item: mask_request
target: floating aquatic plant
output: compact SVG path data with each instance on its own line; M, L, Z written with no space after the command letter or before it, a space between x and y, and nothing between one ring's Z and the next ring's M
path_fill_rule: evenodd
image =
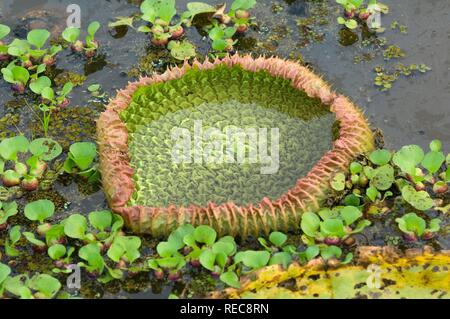
M185 28L190 27L197 16L201 16L209 22L201 26L208 33L212 41L212 47L214 51L219 53L233 50L236 41L231 38L237 33L245 33L248 29L251 18L249 10L255 6L256 0L247 1L235 0L227 11L227 5L223 4L215 6L201 2L191 2L187 3L187 10L179 15L179 20L175 21L177 17L176 0L146 0L141 3L140 8L141 14L130 17L117 17L115 22L110 23L109 27L125 26L134 28L133 24L135 19L139 19L147 22L147 24L138 26L137 31L151 34L151 41L154 45L168 48L175 59L181 60L188 59L195 56L195 47L187 41L177 41L185 35Z
M375 0L363 1L365 0L336 0L336 2L342 6L344 10L344 17L338 17L337 22L342 25L344 25L349 29L356 29L359 25L366 24L371 16L377 14L384 13L384 14L388 13L389 9L387 6ZM367 27L381 32L383 30L379 24L377 20L371 20Z
M408 213L399 218L396 219L399 228L404 234L406 239L410 241L416 241L417 238L430 239L434 236L434 233L439 232L441 220L437 218L430 220L428 229L425 220L414 213Z
M8 202L10 203L0 201L0 230L2 230L6 228L8 224L7 223L9 218L12 216L16 215L18 211L17 208L17 203L15 202Z
M33 191L39 188L39 183L48 167L48 162L52 161L61 154L62 150L61 146L54 140L46 138L39 138L30 142L26 137L19 135L10 138L4 139L0 142L0 175L5 186L10 187L21 185L22 188L27 191ZM25 157L25 161L21 160Z
M361 232L366 227L372 223L366 219L359 220L363 215L359 208L352 206L347 206L343 207L337 207L332 210L328 209L319 210L318 214L308 212L302 215L301 228L307 238L305 240L308 244L312 240L316 242L324 242L329 245L338 245L347 239L353 234Z
M84 42L79 39L81 32L80 28L73 27L69 27L65 29L62 33L62 38L68 43L69 43L72 51L79 53L83 52L86 57L90 58L94 57L97 53L99 46L99 42L95 39L95 35L102 25L97 21L92 21L88 26L87 31L87 35Z
M325 83L307 69L297 64L279 59L241 57L236 55L212 62L188 64L152 78L144 78L120 92L101 116L98 122L98 134L103 185L111 207L124 216L126 222L133 230L160 235L168 233L182 223L209 224L221 234L240 234L244 236L272 230L298 228L302 212L318 209L330 190L329 180L333 174L346 169L354 155L373 149L372 134L362 114L344 97L331 92ZM207 127L219 125L242 125L232 120L252 120L253 127L260 127L258 121L266 127L286 127L286 135L297 125L308 134L306 139L282 140L287 149L299 146L311 150L307 153L303 150L293 154L286 153L287 159L280 162L280 172L284 163L296 165L296 175L287 172L274 179L269 173L266 180L261 180L261 174L247 175L237 167L239 174L227 174L226 167L211 166L219 170L206 172L207 166L181 164L182 170L175 170L170 178L166 176L171 170L171 149L167 134L174 127L189 128L196 116L208 122ZM333 143L331 134L333 112L340 124L339 137ZM220 112L208 113L208 107L225 110L222 116ZM221 181L222 185L208 185L212 180ZM178 181L170 188L166 185L174 179ZM237 181L245 186L229 184ZM157 131L152 130L152 125L156 125ZM194 181L200 184L188 186ZM241 190L234 193L229 192L234 189ZM189 189L179 192L187 185ZM284 114L290 115L289 121ZM247 169L255 169L250 165Z
M99 173L97 169L97 166L94 162L97 156L96 144L89 142L78 142L71 145L69 151L68 157L64 163L64 169L67 173L71 173L75 172L87 180L92 183L99 179Z

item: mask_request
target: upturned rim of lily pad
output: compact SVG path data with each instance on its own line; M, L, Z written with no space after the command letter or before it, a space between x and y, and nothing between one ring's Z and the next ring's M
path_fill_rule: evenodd
M236 54L213 60L186 62L180 67L171 68L162 74L156 74L150 77L142 77L117 93L97 121L97 134L103 187L109 204L113 211L122 215L128 227L135 233L147 233L156 236L166 236L180 225L187 223L194 225L207 224L214 228L220 235L239 235L244 238L250 235L268 234L274 230L288 231L299 227L302 213L309 211L317 211L331 192L330 178L339 172L346 172L349 165L356 155L374 150L374 138L368 123L361 110L357 107L345 96L333 92L327 83L309 69L294 62L275 57L261 57L254 59L249 55L243 56ZM272 200L266 197L258 204L239 206L232 202L217 205L212 202L203 207L192 205L186 207L171 205L163 207L127 206L135 190L133 179L134 172L130 164L130 157L128 149L128 130L118 114L130 105L133 95L138 88L181 78L189 69L196 68L203 70L213 69L220 65L233 66L240 65L244 70L255 72L265 70L273 76L289 80L296 89L304 91L310 98L318 98L334 113L339 124L339 138L333 142L333 147L315 165L307 175L298 179L295 186L290 189L278 199Z

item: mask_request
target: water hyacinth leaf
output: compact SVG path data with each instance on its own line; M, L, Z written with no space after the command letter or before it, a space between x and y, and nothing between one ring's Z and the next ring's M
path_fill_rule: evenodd
M442 149L442 142L440 140L434 139L436 140L431 141L429 147L431 151L436 152L440 152Z
M52 101L54 99L55 95L54 90L50 87L46 87L42 89L41 94L43 98Z
M19 276L9 277L4 281L3 285L5 290L12 294L21 298L22 299L33 299L33 295L31 291L25 284L26 281L28 281L28 276L24 275L17 275Z
M219 27L214 27L214 28L210 30L208 34L210 38L214 41L219 40L221 40L224 36L225 35L224 30Z
M266 251L258 251L248 250L243 252L242 257L242 263L246 266L252 269L258 269L263 267L266 266L269 261L270 257L270 253Z
M79 142L71 145L69 151L70 149L70 157L76 164L81 170L85 170L89 168L96 156L96 147L94 143L88 142Z
M215 13L217 9L213 6L209 4L201 2L190 2L188 3L187 4L187 8L190 14L191 19L193 19L196 15L200 14L209 13Z
M43 89L47 87L51 87L51 80L46 76L42 76L31 82L29 86L32 92L36 93L36 94L40 95Z
M442 221L440 219L436 218L430 220L428 230L431 232L438 232L440 229L440 225Z
M326 208L319 211L318 214L322 220L324 220L332 218L338 218L339 216L339 214L337 210L333 210Z
M40 247L44 247L47 245L44 242L36 238L34 234L30 232L23 232L22 234L27 240L28 241L34 245Z
M63 47L60 45L52 45L50 49L50 54L51 56L55 56L55 55L63 50ZM40 64L43 65L45 66L45 64ZM42 70L40 73L43 72Z
M231 271L229 271L222 273L220 276L220 280L229 286L235 288L239 288L240 286L239 278L235 272ZM1 284L1 280L0 282Z
M3 75L3 79L7 82L12 84L16 83L14 76L14 75L10 69L6 68L2 68L1 71L1 72Z
M47 251L50 258L54 260L58 260L62 258L66 253L66 249L64 245L59 244L55 244L55 245L50 246Z
M315 214L310 212L308 212L302 215L301 226L302 231L308 236L313 237L316 235L320 225L320 221L319 217Z
M429 173L433 174L437 172L445 161L445 157L443 153L439 151L432 151L428 153L427 153L421 163L423 167L427 169Z
M54 224L56 225L52 225L50 229L45 233L45 239L48 246L51 246L59 242L64 236L64 226L60 224Z
M17 207L17 203L15 202L4 203L0 202L0 225L6 223L9 217L16 215L18 211Z
M414 175L416 166L421 163L425 155L421 147L417 145L407 145L409 146L404 146L398 151L394 154L393 159L394 164L398 166L402 171L409 174Z
M45 161L50 161L54 159L59 156L62 152L62 148L60 144L56 141L52 139L48 138L39 138L34 140L30 143L29 148L30 152L34 155Z
M44 29L34 29L29 32L27 36L27 41L38 49L40 49L43 47L50 36L50 32Z
M216 259L215 257L215 262L219 267L224 268L228 260L228 256L223 252L217 252L219 253L215 253Z
M123 257L130 263L132 263L140 257L139 249L141 245L141 241L139 237L133 236L119 236L115 238L113 243L108 251L108 257L117 262Z
M370 180L373 176L374 168L373 168L369 166L364 166L363 171L366 177Z
M369 199L373 202L375 201L379 193L379 192L376 187L370 186L370 187L366 189L366 194Z
M359 206L360 204L360 199L357 195L353 194L348 194L344 199L344 201L345 205L350 206Z
M212 250L208 249L206 250L204 250L200 255L199 261L202 266L207 269L211 271L214 271L215 267L214 268L216 257L216 255Z
M89 244L84 246L79 249L78 253L79 257L88 262L88 264L86 268L90 271L97 271L100 273L102 273L104 269L105 265L104 260L100 253L100 248L97 243L91 243Z
M185 266L186 262L184 258L179 256L175 257L170 257L158 259L158 263L160 267L165 268L167 268L172 269L170 268L180 269Z
M342 254L342 249L336 246L323 246L320 250L321 257L325 260L327 260L334 257L339 258Z
M212 247L212 251L216 254L223 252L226 256L232 255L235 250L235 246L233 243L229 242L221 241L217 241L219 242L214 243Z
M7 277L10 275L11 271L10 267L2 263L0 263L0 287Z
M112 214L111 212L107 210L102 210L104 211L96 211L92 212L88 215L88 219L91 225L100 231L105 231L105 229L111 226L112 220Z
M18 57L25 54L30 49L30 45L28 42L28 41L20 39L14 39L10 44L8 47L8 54L13 56L17 56Z
M65 96L69 94L73 89L74 85L72 82L67 82L67 84L66 82L60 92L57 93L61 96Z
M55 210L55 206L52 201L43 199L44 200L39 200L29 203L25 206L24 213L26 217L30 220L34 221L38 221L41 223L46 219L52 216L53 216Z
M89 92L95 92L100 90L101 86L100 84L93 84L89 86L88 89Z
M270 251L271 249L268 245L268 243L264 238L260 237L259 236L258 241L261 245L262 246L267 250Z
M210 226L204 225L199 225L194 231L194 237L197 242L206 244L207 245L211 245L215 242L217 235L216 231L212 228Z
M221 39L216 39L218 40L213 40L212 46L213 50L218 51L224 51L228 44L225 40Z
M224 236L219 239L218 242L223 242L231 244L233 247L233 249L230 253L227 249L228 255L234 255L236 252L237 248L236 243L233 237L231 236Z
M143 25L144 26L140 26L137 30L138 32L147 33L151 32L153 30L147 26Z
M311 260L318 256L320 253L320 248L316 245L312 246L309 246L305 251L305 255L307 259L307 260Z
M336 236L341 238L341 237L345 236L344 225L342 220L340 219L328 219L320 223L320 232L325 235L328 236Z
M386 150L374 150L369 156L370 161L374 164L380 166L382 166L388 164L390 161L392 156L390 152Z
M397 218L396 221L398 224L400 230L405 233L410 234L416 234L420 237L424 232L426 228L426 224L425 220L414 213L408 213L401 217L402 218Z
M92 37L94 37L95 33L100 29L100 23L97 21L92 21L88 26L87 30L88 34Z
M112 221L111 232L117 232L124 226L124 222L123 217L117 214L113 214L112 217L113 220Z
M190 247L194 247L193 248L197 247L194 235L194 233L188 233L183 239L183 243Z
M340 211L341 216L347 226L349 226L354 223L357 219L359 219L362 215L361 211L356 207L352 206L347 206L343 208Z
M64 232L68 237L76 239L84 239L87 228L87 222L86 218L82 215L78 214L74 214L70 216L64 221Z
M387 164L387 165L382 166L377 168L373 171L373 175L370 181L371 185L382 191L386 190L390 188L394 182L394 170L392 166Z
M21 236L21 226L19 225L14 225L9 232L9 237L12 243L14 244L18 242L20 240Z
M287 268L292 261L292 255L286 252L277 252L279 253L275 253L270 259L268 264L271 265L275 264L279 264L283 265L284 268Z
M106 269L107 267L108 272L106 275L101 278L97 279L102 283L107 283L113 280L114 279L122 279L123 277L123 271L120 269L114 269L109 267L105 264Z
M350 170L351 174L357 174L361 173L363 168L361 164L357 162L352 162L350 165Z
M180 226L174 231L170 234L168 239L167 241L171 243L171 244L176 250L181 249L184 245L185 244L183 240L186 235L191 234L193 233L195 228L191 225L190 224L186 224Z
M359 233L363 231L363 229L371 225L371 222L368 220L360 220L356 225L356 227L350 232L353 234Z
M134 20L134 17L130 17L126 16L125 17L121 16L119 17L115 17L116 21L108 23L108 27L111 28L113 28L121 26L127 26L133 28L134 28L133 24Z
M27 85L29 78L30 80L30 74L27 69L24 68L20 66L16 66L12 68L11 71L14 77L15 83L19 82L25 85L26 83Z
M1 24L0 25L0 40L4 38L10 33L11 29L7 25Z
M344 260L341 261L340 264L343 265L349 264L352 260L353 259L353 255L352 253L348 253L345 257Z
M63 39L70 43L73 43L79 39L80 33L81 32L79 28L73 27L69 27L65 29L62 34Z
M337 191L343 191L345 188L345 175L342 173L337 173L332 179L330 183L332 188Z
M21 135L5 139L4 138L0 144L0 155L3 159L7 160L16 161L17 159L17 155L20 151L21 152L23 153L28 151L29 143L28 139L22 135Z
M356 29L358 25L357 21L353 19L350 19L345 21L345 26L350 29Z
M434 204L432 199L429 194L425 191L416 191L412 186L408 185L406 185L401 189L403 199L415 208L422 211L427 210L433 207Z
M274 245L278 247L280 247L285 243L287 239L287 235L284 234L280 232L272 232L269 237L269 241Z
M176 13L175 0L146 0L141 4L140 8L143 14L142 19L154 23L157 17L163 20L168 23L170 23L173 17Z
M236 10L248 10L254 7L256 3L256 0L236 0L232 3L231 8L231 10L235 11Z

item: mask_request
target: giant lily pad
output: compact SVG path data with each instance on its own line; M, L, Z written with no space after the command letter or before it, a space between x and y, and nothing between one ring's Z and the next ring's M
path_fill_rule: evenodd
M372 134L361 112L344 97L336 94L317 76L298 64L275 58L255 60L237 55L212 62L188 64L130 85L113 100L98 121L99 151L103 185L111 208L122 215L133 231L164 235L187 222L195 225L208 224L220 234L239 234L244 237L250 234L299 228L300 214L318 209L331 190L330 178L344 172L356 154L373 150ZM340 135L333 141L334 121L340 121Z

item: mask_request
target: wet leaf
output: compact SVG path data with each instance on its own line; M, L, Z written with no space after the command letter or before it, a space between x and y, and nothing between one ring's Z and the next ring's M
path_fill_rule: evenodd
M388 164L390 161L392 156L390 152L386 150L374 150L369 156L370 161L374 164L381 166Z
M64 222L64 232L68 237L76 239L84 239L87 228L87 222L86 218L82 215L78 214L73 214L67 218Z
M422 211L430 209L433 205L434 204L432 199L429 194L425 191L416 191L411 185L407 185L402 188L401 193L402 191L402 196L406 202L407 202L417 209Z
M409 174L414 175L416 166L421 163L425 155L421 147L417 145L407 145L409 146L404 146L398 151L394 154L393 159L394 164L398 166L404 172Z
M46 219L54 215L55 208L54 203L49 200L37 200L26 205L24 211L25 216L30 220L35 221L39 221L41 224Z
M332 178L331 183L330 182L332 188L337 191L343 191L345 188L345 175L342 173L338 173Z

